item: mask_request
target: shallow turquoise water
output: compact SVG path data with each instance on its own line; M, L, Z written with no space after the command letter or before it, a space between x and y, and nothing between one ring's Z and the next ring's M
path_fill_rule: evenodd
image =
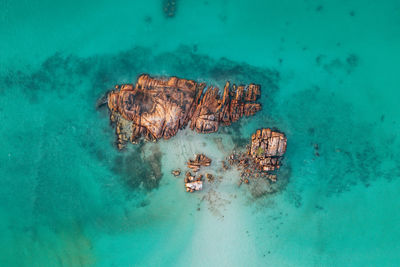
M0 8L0 176L0 262L3 266L398 266L400 262L400 200L399 110L400 4L396 1L373 2L359 1L177 1L176 17L165 18L160 1L85 1L39 1L0 1ZM126 152L118 152L113 145L114 135L106 113L95 109L96 99L116 83L133 82L141 72L156 75L176 75L220 85L227 79L238 83L255 82L262 84L262 112L232 128L231 134L196 135L189 132L179 133L173 140L142 149L131 145ZM185 156L200 151L209 152L216 162L224 157L240 138L246 138L259 127L276 127L285 132L289 140L284 166L286 184L279 192L254 199L247 188L228 183L230 175L224 175L215 195L208 191L198 194L185 194L180 181L170 175L172 169L184 164ZM150 166L146 152L161 150L161 157ZM156 184L148 182L160 166L163 178ZM225 148L216 151L216 138L222 138ZM319 158L314 155L314 143L319 145Z

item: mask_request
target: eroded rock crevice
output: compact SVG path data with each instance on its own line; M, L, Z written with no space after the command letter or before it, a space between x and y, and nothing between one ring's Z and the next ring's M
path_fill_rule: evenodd
M260 86L255 84L237 86L227 81L221 97L219 88L211 86L205 90L206 84L175 77L165 78L153 78L145 74L139 77L136 84L125 84L115 86L115 90L108 93L107 102L111 114L110 119L115 122L118 148L122 149L128 141L135 143L143 139L149 141L156 141L162 138L168 139L176 135L177 131L188 125L190 120L190 128L199 133L210 133L218 131L220 125L229 125L244 116L250 116L261 110L261 104L256 102L260 94Z

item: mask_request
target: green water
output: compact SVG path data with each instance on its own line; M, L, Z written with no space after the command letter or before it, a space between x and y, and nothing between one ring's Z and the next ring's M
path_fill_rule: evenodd
M400 179L399 121L400 5L399 1L207 1L177 0L176 16L167 19L163 12L163 1L16 1L0 0L0 266L400 266ZM125 152L118 152L113 144L114 133L105 110L95 110L96 100L116 83L134 82L140 73L155 75L175 75L221 86L228 80L238 83L255 82L261 84L263 110L255 116L217 134L198 135L184 130L169 141L143 147L129 146ZM181 181L170 174L171 169L184 166L185 160L195 152L206 152L218 163L238 144L260 127L276 127L287 134L288 146L281 177L280 191L255 198L247 187L238 188L234 182L235 172L219 173L222 181L197 194L186 194ZM314 144L319 146L319 157L315 155Z

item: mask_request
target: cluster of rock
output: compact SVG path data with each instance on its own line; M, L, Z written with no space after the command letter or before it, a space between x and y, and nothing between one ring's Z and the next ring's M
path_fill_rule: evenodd
M123 148L128 141L135 143L142 139L150 141L155 141L161 138L168 139L175 135L179 129L183 128L190 123L190 128L200 133L210 133L218 131L220 125L228 125L244 116L250 116L261 110L261 105L255 102L260 94L260 86L255 84L235 86L227 82L221 98L218 87L209 87L204 91L206 84L175 77L164 79L157 79L145 74L138 77L136 85L130 84L116 85L114 90L108 93L107 100L108 107L111 113L110 120L116 124L117 144L119 149Z
M136 143L143 139L150 141L156 141L162 138L168 139L175 135L181 129L187 126L199 133L210 133L218 131L220 125L229 125L244 116L252 116L261 109L261 105L256 102L260 94L260 86L253 84L237 86L226 81L222 95L217 87L210 86L206 89L206 84L175 77L165 78L153 78L146 74L139 76L136 85L130 84L116 85L115 90L111 91L99 101L100 105L107 103L109 109L111 113L110 120L116 125L117 143L119 149L123 149L127 142ZM241 172L241 179L239 183L249 183L249 178L265 177L272 181L276 181L276 175L272 172L280 168L281 161L286 151L287 140L284 134L267 128L258 130L253 135L245 153L233 153L228 158L229 165L237 165ZM196 175L201 166L207 166L211 165L211 159L203 154L197 154L194 159L189 159L187 165L195 174L187 172L184 180L186 191L191 192L202 190L203 186L203 175ZM173 170L173 175L180 176L181 170ZM213 180L212 174L206 174L207 181ZM230 168L224 161L222 166L225 171ZM318 145L315 149L317 155Z
M196 173L194 175L189 171L186 172L184 180L185 186L187 192L192 192L202 190L203 186L203 174L198 174L197 176L197 173L200 169L201 166L210 166L212 161L212 160L203 154L196 154L194 159L189 159L187 163L188 168L189 168ZM172 174L177 177L181 175L181 171L179 168L178 170L174 170L173 169ZM205 174L206 178L209 182L213 180L214 178L212 174L207 173Z
M189 172L186 172L186 175L184 180L185 184L186 191L188 192L192 192L202 190L203 183L202 178L203 180L203 175L198 175L197 177Z
M247 146L247 151L244 153L232 153L228 158L229 164L238 166L241 171L241 179L239 182L239 186L242 182L249 183L249 177L266 177L272 181L276 182L276 174L270 172L280 168L281 161L286 151L287 144L287 140L284 134L279 132L273 131L270 128L264 129L258 130L251 136L251 144Z
M164 14L167 18L171 18L175 16L176 10L176 0L163 0L163 10Z
M200 167L203 166L210 166L212 161L212 160L203 154L196 154L195 158L194 160L190 159L188 160L187 164L188 168L192 169L195 172L199 171Z

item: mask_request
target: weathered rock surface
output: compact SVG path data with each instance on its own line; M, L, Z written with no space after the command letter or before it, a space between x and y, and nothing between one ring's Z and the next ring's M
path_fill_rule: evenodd
M186 190L187 192L191 192L191 193L195 191L199 191L203 189L202 188L203 182L201 181L192 181L194 182L190 182L185 184Z
M280 160L286 151L287 141L286 136L282 133L274 132L269 129L265 129L257 130L252 136L251 146L249 151L250 155L258 165L258 167L264 171L272 171L280 168Z
M175 16L176 10L176 0L163 0L163 11L165 15L167 18L171 18Z
M192 192L202 190L203 183L202 178L204 176L200 175L197 178L190 173L191 172L186 172L185 179L184 179L186 191L188 192Z
M251 136L251 143L245 153L234 153L229 156L228 160L229 164L238 166L242 171L241 176L242 178L239 182L239 186L242 182L249 183L248 178L252 178L265 177L274 182L276 181L277 175L269 172L280 169L281 160L286 152L287 140L283 133L272 131L270 128L258 130Z
M203 154L196 154L195 159L193 160L189 159L187 163L188 168L189 168L196 172L199 171L200 167L203 166L210 166L212 160Z
M175 77L164 79L152 78L148 75L140 75L135 85L129 84L117 85L114 90L108 93L107 103L111 113L110 120L116 124L116 133L118 137L118 148L122 149L128 141L135 143L142 139L155 141L161 138L168 139L175 135L178 131L190 123L190 128L200 133L210 133L218 131L220 124L228 125L242 117L252 115L261 109L261 105L255 102L260 94L260 86L255 84L235 86L227 82L221 98L218 87L208 87L203 94L206 84Z

